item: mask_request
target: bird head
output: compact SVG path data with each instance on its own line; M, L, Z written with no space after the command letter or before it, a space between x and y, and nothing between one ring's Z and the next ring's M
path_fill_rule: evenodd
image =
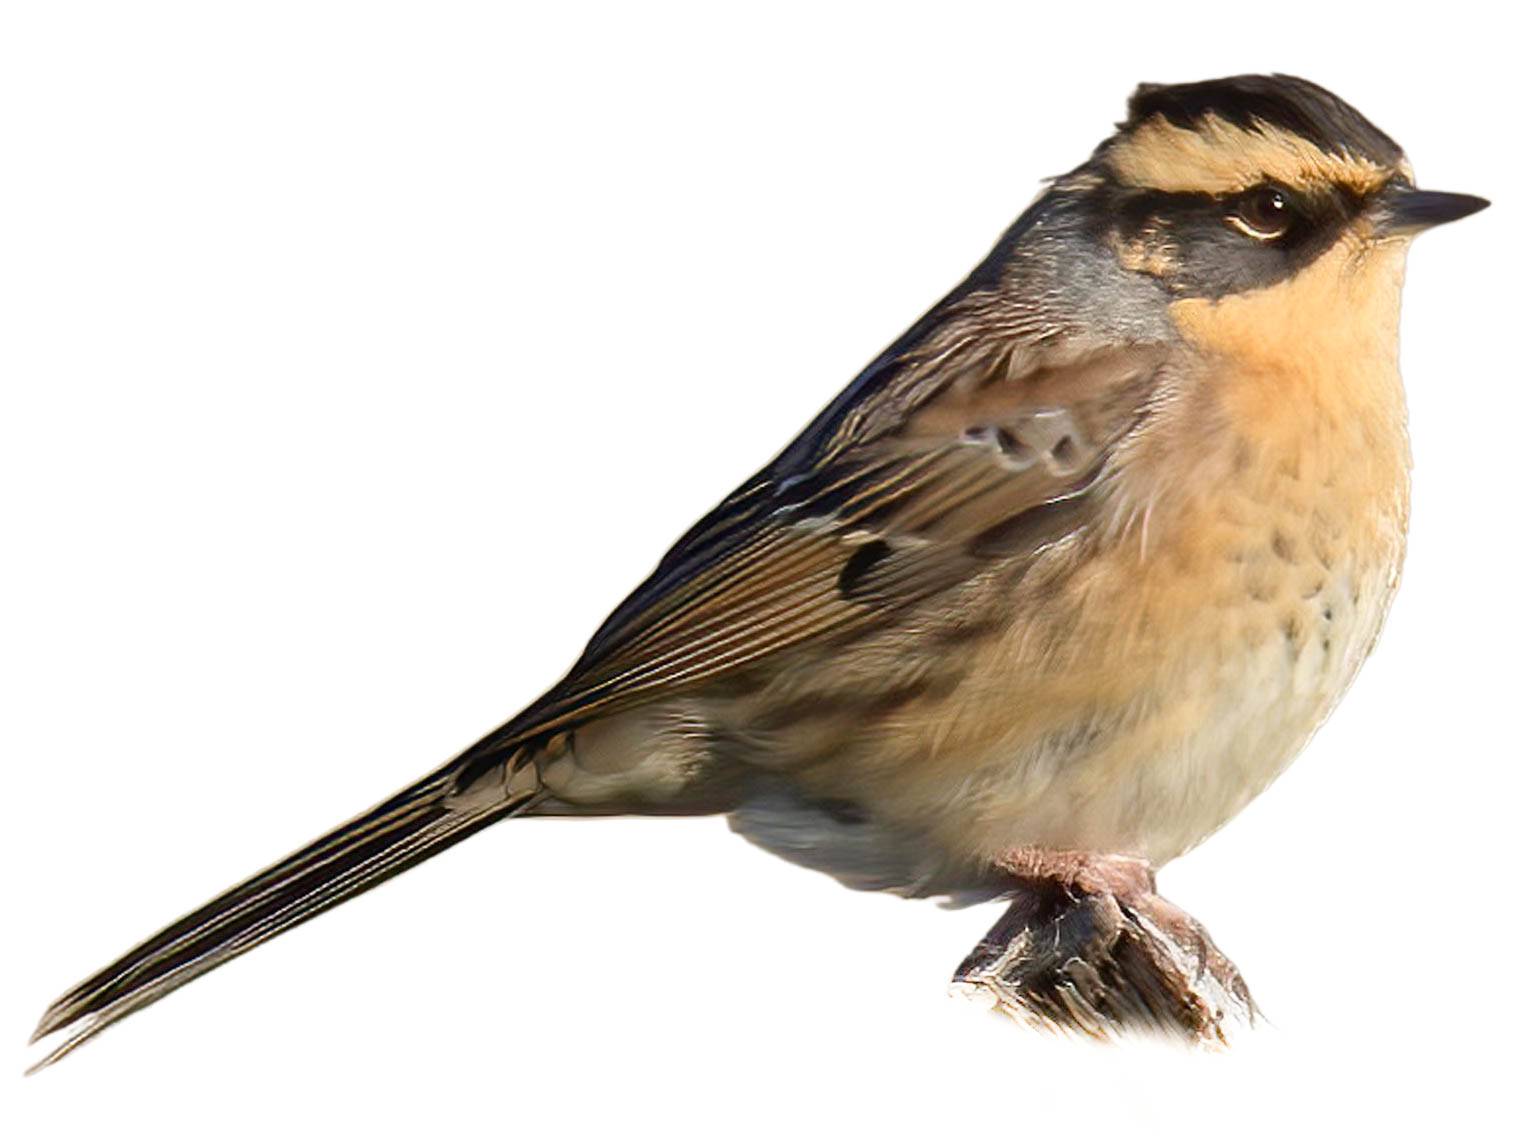
M1127 117L1082 166L1057 180L1029 219L1009 231L1003 253L1018 246L1047 268L1048 292L1089 325L1116 335L1154 335L1162 311L1166 328L1201 348L1276 369L1311 367L1314 360L1389 359L1397 344L1399 298L1410 237L1421 231L1487 207L1483 198L1417 189L1402 148L1345 101L1313 83L1293 77L1248 75L1181 85L1141 85L1130 99ZM1091 269L1083 278L1052 269L1081 263Z
M1130 99L1128 118L1073 177L1101 208L1106 240L1125 269L1155 278L1174 296L1214 299L1271 287L1292 279L1328 255L1341 263L1377 246L1403 248L1413 233L1475 212L1489 205L1482 197L1418 190L1401 147L1343 100L1309 81L1287 76L1242 76L1174 86L1141 85Z

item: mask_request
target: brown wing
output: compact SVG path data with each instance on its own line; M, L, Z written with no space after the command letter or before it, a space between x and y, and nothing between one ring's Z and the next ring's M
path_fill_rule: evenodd
M896 374L832 407L786 453L732 495L676 545L653 575L609 618L565 680L477 748L489 751L710 680L804 641L834 637L886 620L904 607L965 579L996 558L1049 541L1083 514L1052 510L1081 500L1102 475L1115 447L1142 418L1162 360L1161 349L1147 346L1099 351L979 352L963 363L940 358L901 361Z

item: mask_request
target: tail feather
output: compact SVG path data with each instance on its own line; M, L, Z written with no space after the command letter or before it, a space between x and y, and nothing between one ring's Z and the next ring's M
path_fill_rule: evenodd
M440 852L490 824L531 807L539 794L531 789L498 795L459 795L463 757L231 889L167 927L58 998L43 1015L31 1041L68 1029L70 1034L27 1072L33 1072L54 1062L121 1019L235 957Z

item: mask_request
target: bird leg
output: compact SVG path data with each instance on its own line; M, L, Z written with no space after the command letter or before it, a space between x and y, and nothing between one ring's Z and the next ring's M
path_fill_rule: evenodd
M1040 1028L1068 1030L1104 1040L1131 1031L1159 1032L1198 1043L1224 1044L1230 1031L1253 1022L1257 1011L1241 975L1194 918L1156 893L1154 872L1145 860L1126 856L1019 848L998 861L1013 885L1011 906L956 971L954 982L972 993L991 998L994 1008Z

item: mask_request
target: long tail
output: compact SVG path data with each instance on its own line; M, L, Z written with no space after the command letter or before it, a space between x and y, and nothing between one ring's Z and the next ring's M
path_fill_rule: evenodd
M56 1061L114 1023L233 958L450 847L493 822L529 809L539 796L535 780L516 790L512 759L483 762L469 753L184 916L61 996L45 1012L31 1041L68 1029L69 1035L27 1072L34 1072Z

